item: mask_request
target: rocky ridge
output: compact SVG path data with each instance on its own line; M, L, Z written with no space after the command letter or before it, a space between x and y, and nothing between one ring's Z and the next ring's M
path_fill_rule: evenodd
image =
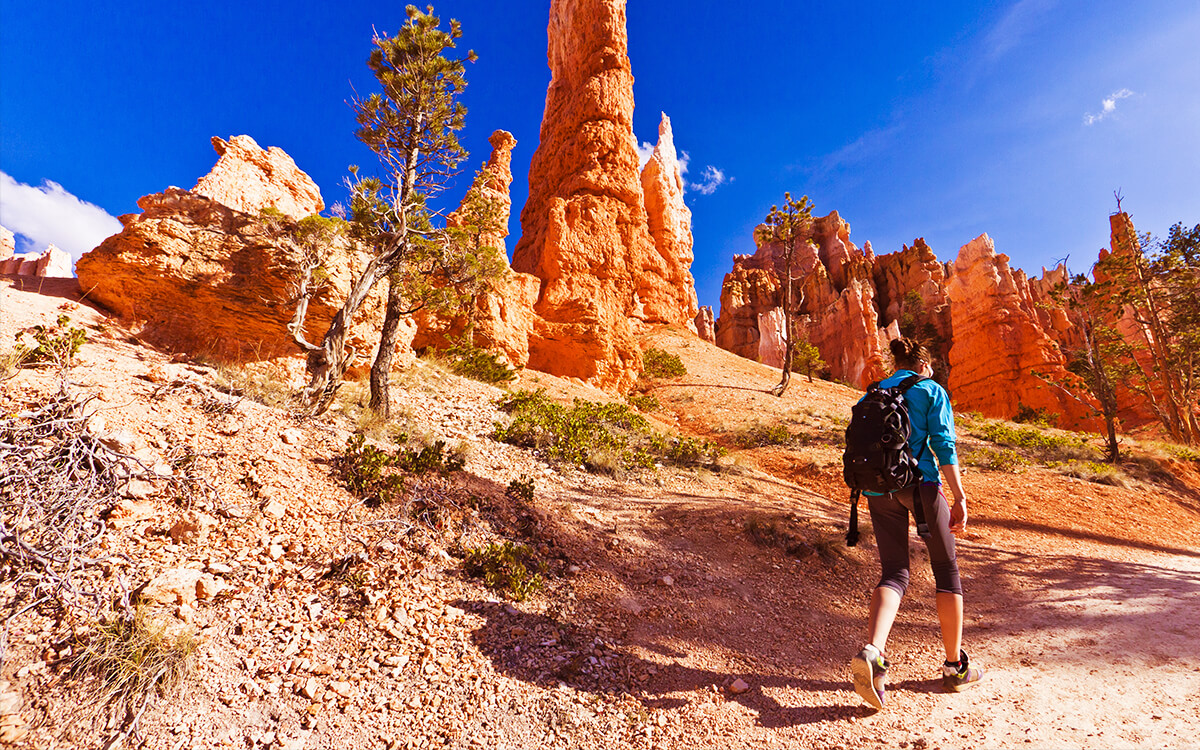
M1076 394L1082 393L1077 376L1067 371L1064 352L1079 347L1081 335L1055 297L1055 290L1068 281L1065 265L1046 270L1036 279L1010 267L1008 256L998 252L986 234L961 247L956 262L942 264L922 238L894 253L876 256L867 242L861 250L849 241L849 225L835 213L816 219L794 264L795 308L800 330L818 349L827 366L827 376L861 388L888 373L887 342L901 335L917 336L932 349L935 376L948 387L956 407L992 417L1013 418L1021 406L1058 415L1060 426L1097 430L1099 423L1088 397L1076 398L1058 386L1069 385ZM782 248L765 243L752 255L738 255L722 286L721 313L716 323L716 342L722 348L775 367L783 363ZM1121 417L1129 427L1153 422L1153 417L1135 395L1123 389ZM1112 252L1120 252L1134 234L1127 214L1112 216ZM1121 326L1127 338L1138 341L1143 334L1127 315Z

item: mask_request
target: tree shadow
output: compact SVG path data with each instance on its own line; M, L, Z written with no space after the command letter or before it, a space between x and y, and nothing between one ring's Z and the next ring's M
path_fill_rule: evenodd
M1028 532L1095 542L1115 546L1176 555L1200 558L1200 550L1173 547L1137 540L1120 538L1107 535L1067 528L1055 527L1018 519L1007 519L985 518L975 522L976 526L981 528L994 527L1017 531Z
M599 635L598 631L540 614L527 613L511 605L482 600L459 600L454 605L485 619L484 625L472 633L472 643L490 659L496 671L530 684L549 689L562 685L587 693L632 696L647 708L668 709L688 705L691 701L677 694L709 690L758 713L760 726L777 727L860 718L874 713L872 709L836 703L788 708L763 692L763 688L791 688L813 693L849 691L850 682L751 671L731 673L649 661L636 656L629 647L616 646ZM737 694L728 688L738 677L754 685Z

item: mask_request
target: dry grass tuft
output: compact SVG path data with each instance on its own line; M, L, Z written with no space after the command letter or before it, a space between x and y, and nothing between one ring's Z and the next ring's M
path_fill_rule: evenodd
M144 609L139 608L132 617L118 617L100 624L85 642L80 644L71 662L70 675L89 683L87 687L102 715L116 719L125 735L133 731L141 715L154 697L178 689L191 670L191 658L198 645L191 630L171 630L165 623L151 620Z

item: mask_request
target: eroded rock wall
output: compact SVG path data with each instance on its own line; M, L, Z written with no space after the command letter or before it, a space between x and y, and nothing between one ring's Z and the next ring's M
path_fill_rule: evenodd
M534 329L534 309L541 283L535 276L515 272L506 267L502 277L478 296L470 321L467 315L437 315L418 313L414 318L418 328L411 345L418 350L426 348L446 348L466 338L468 323L472 324L472 345L501 352L511 365L524 368L529 358L529 341ZM510 188L513 177L511 171L511 155L517 141L506 131L498 130L489 138L494 150L484 168L484 191L500 210L496 221L501 230L481 237L484 244L498 249L503 256L511 207ZM461 220L462 207L448 218L450 224L459 224Z
M886 375L885 356L888 331L878 327L871 273L874 256L868 244L862 250L849 241L850 227L835 211L814 221L797 246L792 264L793 314L800 323L796 330L806 333L827 364L829 376L861 387ZM784 322L783 313L785 264L781 245L763 242L753 255L735 255L733 270L726 276L722 289L720 316L716 323L716 343L723 348L772 366L781 366L784 355Z
M222 195L222 199L174 187L138 200L142 213L122 216L123 230L80 258L76 266L81 286L94 301L108 308L130 323L139 326L142 337L165 348L226 361L258 361L301 353L286 329L294 311L293 296L299 258L295 247L278 239L258 217L259 209L270 204L292 218L306 216L319 206L319 196L281 209L277 197L291 194L300 177L312 184L299 170L270 172L284 177L283 185L253 187L246 196L235 195L231 175L245 173L231 165L232 148L226 149L217 167L198 184ZM327 267L329 284L309 305L306 328L308 339L318 343L366 259L343 245L334 249ZM381 301L378 291L369 299L350 328L349 344L364 356L377 344ZM235 138L238 153L250 152L247 142ZM270 162L295 165L275 154Z
M950 351L950 376L948 385L957 409L977 411L989 417L1012 418L1021 405L1060 415L1060 427L1098 429L1093 409L1051 384L1075 382L1078 377L1067 371L1062 351L1041 325L1026 275L1012 270L1007 256L996 252L992 239L985 234L962 246L947 285L947 295L950 301L954 339Z

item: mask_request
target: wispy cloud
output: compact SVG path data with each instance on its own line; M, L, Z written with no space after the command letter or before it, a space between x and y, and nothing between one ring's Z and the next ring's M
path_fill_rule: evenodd
M984 37L983 44L983 58L990 63L995 62L1020 45L1024 39L1040 24L1043 17L1057 4L1057 0L1019 0L1009 9Z
M722 185L733 180L726 175L724 171L712 165L708 165L704 169L700 176L699 180L685 182L685 190L699 193L703 195L711 195Z
M640 145L636 145L639 158L639 170L643 169L648 162L652 157L656 145L649 142L641 142Z
M57 183L47 180L40 186L26 185L0 170L0 225L25 238L30 250L40 251L52 243L76 260L84 253L96 247L106 238L121 231L122 226L118 220L98 206L79 199Z
M1102 107L1099 112L1091 113L1085 113L1083 120L1084 126L1091 126L1107 118L1116 112L1118 102L1135 95L1133 91L1123 88L1114 92L1102 101Z
M896 124L883 128L877 128L866 132L853 141L832 152L820 157L810 166L797 166L800 171L808 174L815 180L823 179L846 168L863 162L872 157L885 152L893 146L897 136L903 129L903 125Z

